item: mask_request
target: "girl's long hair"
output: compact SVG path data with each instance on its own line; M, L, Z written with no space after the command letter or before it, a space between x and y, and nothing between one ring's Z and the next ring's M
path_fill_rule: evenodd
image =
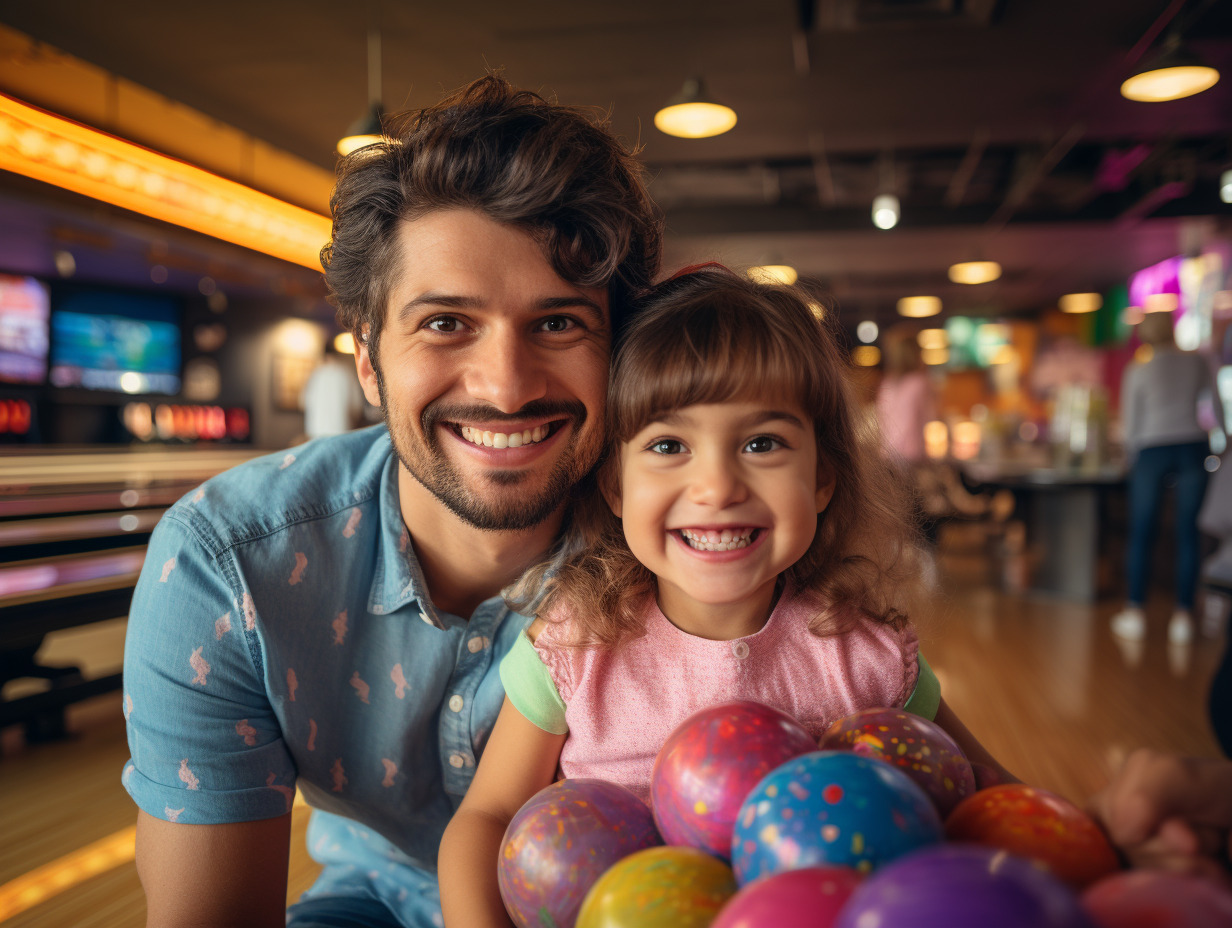
M830 323L818 319L802 295L792 288L755 283L718 266L705 266L656 285L638 302L614 355L607 402L607 450L596 475L607 492L619 492L620 444L663 415L691 405L761 397L791 400L812 416L820 468L836 480L832 500L818 517L817 534L807 552L783 577L796 593L809 596L817 607L809 628L818 635L839 633L860 616L901 628L905 622L922 567L918 536L910 517L909 489L884 460L876 435L854 401L849 360ZM568 614L580 634L577 643L612 648L642 633L645 599L655 592L655 576L635 559L624 540L621 524L596 491L576 501L555 554L526 574L506 595L514 609L550 619Z

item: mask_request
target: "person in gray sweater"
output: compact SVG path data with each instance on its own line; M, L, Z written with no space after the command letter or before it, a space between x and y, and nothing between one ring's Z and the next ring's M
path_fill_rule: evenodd
M1128 550L1128 603L1111 621L1113 633L1125 639L1140 640L1146 635L1144 605L1149 587L1151 558L1159 509L1166 483L1175 480L1175 530L1176 536L1175 609L1168 627L1168 640L1174 644L1186 644L1193 638L1192 610L1198 578L1200 552L1197 520L1208 483L1206 459L1210 453L1207 432L1197 417L1200 398L1209 397L1219 424L1225 420L1211 368L1201 354L1178 350L1174 339L1172 313L1148 313L1138 327L1139 338L1154 350L1148 362L1131 364L1124 376L1121 398L1125 445L1131 464L1129 484L1130 531Z

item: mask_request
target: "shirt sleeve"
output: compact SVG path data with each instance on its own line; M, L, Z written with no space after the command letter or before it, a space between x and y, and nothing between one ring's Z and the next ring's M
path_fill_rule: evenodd
M912 694L904 706L904 710L930 720L934 720L939 707L941 695L939 681L922 654L917 656L918 664L918 675L916 684Z
M125 643L124 678L124 712L131 756L122 773L122 784L139 807L156 818L184 823L213 824L279 817L291 810L297 771L263 682L260 640L255 627L255 608L226 549L215 556L190 526L193 514L186 502L163 517L151 537L130 612Z
M566 707L548 670L527 635L522 632L500 665L499 672L507 696L516 709L535 726L551 734L565 734L569 730L565 715Z

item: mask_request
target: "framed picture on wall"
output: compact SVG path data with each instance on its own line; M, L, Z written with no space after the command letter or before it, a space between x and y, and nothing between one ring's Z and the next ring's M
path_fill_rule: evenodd
M291 411L302 411L301 394L308 378L319 362L319 358L283 353L274 353L273 358L272 403L276 409Z

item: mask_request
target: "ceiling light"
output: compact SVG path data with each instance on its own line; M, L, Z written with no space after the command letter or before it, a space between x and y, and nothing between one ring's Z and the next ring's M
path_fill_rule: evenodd
M881 357L880 349L872 345L861 345L854 349L852 356L853 361L857 366L866 367L873 367L880 363Z
M940 298L933 296L911 296L902 298L897 303L897 311L901 316L913 318L921 318L936 315L941 311L942 305Z
M1073 293L1062 296L1058 302L1059 309L1064 313L1077 314L1093 312L1099 309L1103 304L1102 296L1097 293Z
M1225 203L1232 203L1232 169L1224 171L1221 176L1220 183L1220 199Z
M990 282L998 279L1002 273L1002 268L1000 264L994 261L968 261L954 264L948 270L949 279L955 283L972 285Z
M1143 308L1146 313L1165 312L1173 312L1178 308L1179 300L1177 293L1166 292L1148 295L1144 300Z
M339 154L345 156L356 150L381 141L384 112L382 105L381 74L381 44L379 31L374 29L368 32L368 93L369 103L367 109L348 129L344 135L337 143L336 148Z
M764 284L789 286L795 283L798 278L798 274L795 268L787 265L764 265L750 267L747 272L747 276L756 282Z
M931 328L921 330L917 336L917 343L921 349L934 349L945 348L949 345L948 336L945 330L940 328Z
M1218 71L1202 62L1181 45L1179 34L1167 39L1158 53L1150 57L1121 86L1121 94L1128 99L1141 102L1166 102L1194 95L1210 88L1221 78Z
M888 230L896 226L900 217L900 206L898 198L892 194L879 194L873 201L871 214L874 225L879 229Z
M335 350L341 354L352 355L356 353L355 339L351 332L343 332L335 336L333 343Z
M339 154L345 156L358 149L380 142L382 138L382 123L384 116L384 111L380 102L373 102L369 107L365 114L350 126L345 134L337 143L336 148Z
M871 320L864 320L858 324L856 331L857 337L862 343L870 344L876 340L879 334L879 329L876 323Z
M921 350L921 359L926 365L933 366L937 366L947 364L949 360L949 352L948 348L930 348Z
M1124 310L1122 316L1122 320L1125 325L1131 326L1135 326L1141 322L1145 312L1141 306L1129 305Z
M654 115L654 125L665 134L683 138L703 138L716 136L727 132L736 125L737 115L733 109L711 98L703 80L699 77L686 80L680 93L671 98L666 105Z

